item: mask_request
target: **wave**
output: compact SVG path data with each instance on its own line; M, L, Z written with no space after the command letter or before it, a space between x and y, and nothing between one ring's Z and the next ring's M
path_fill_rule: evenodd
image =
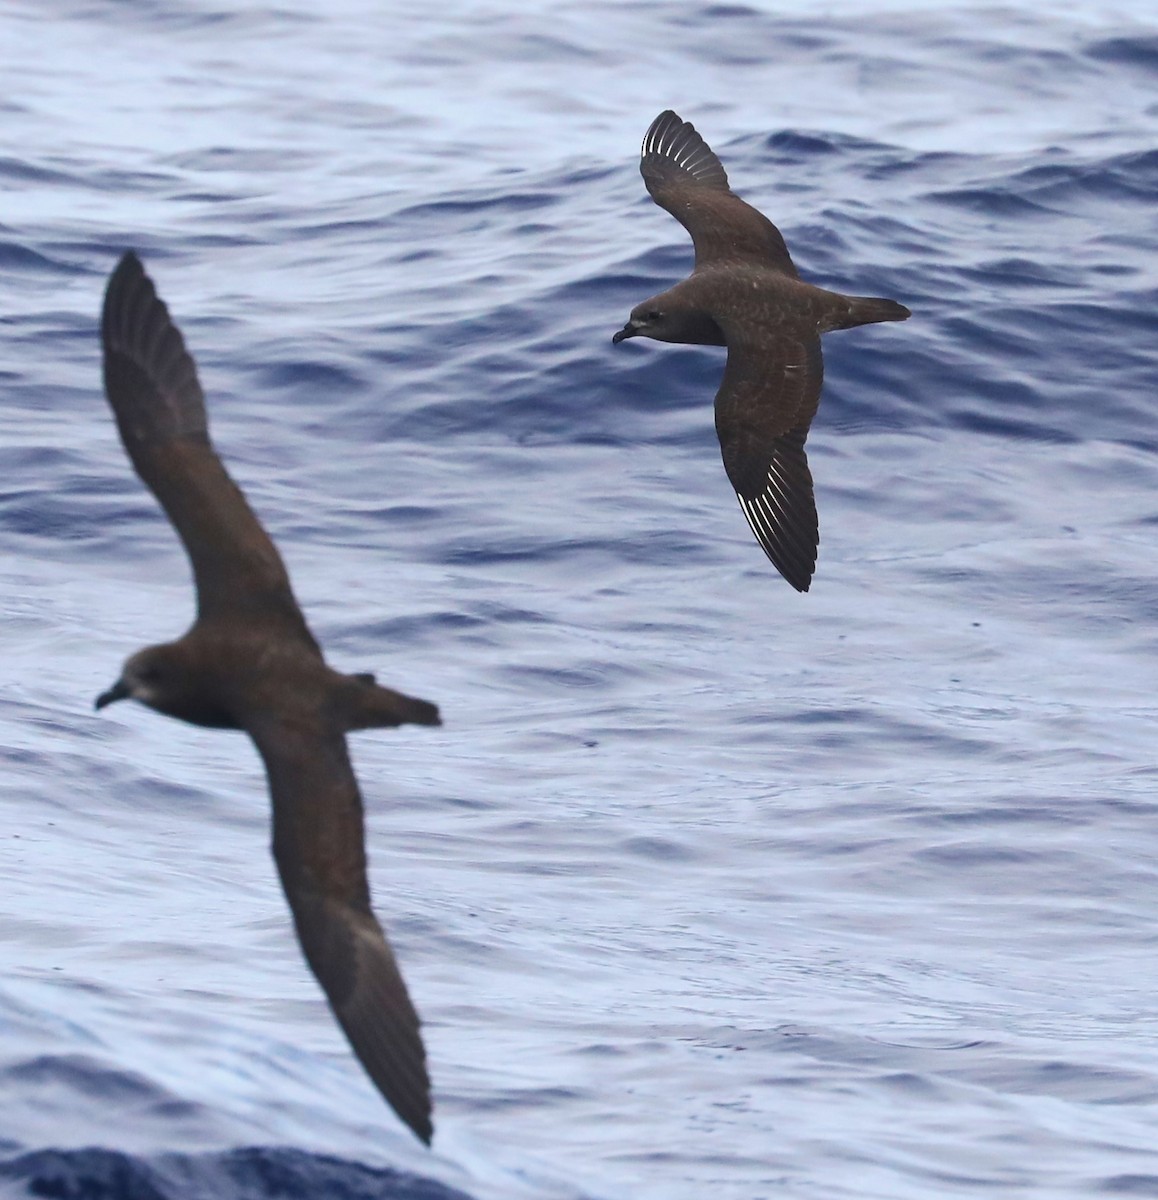
M139 1157L109 1149L42 1149L0 1161L0 1181L22 1187L24 1196L68 1200L321 1200L470 1200L467 1194L434 1180L388 1168L376 1168L330 1156L312 1154L289 1147L248 1147L210 1154L167 1154Z

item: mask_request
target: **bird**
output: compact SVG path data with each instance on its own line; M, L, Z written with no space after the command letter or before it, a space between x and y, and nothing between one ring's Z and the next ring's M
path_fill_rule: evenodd
M129 656L117 681L95 700L97 710L130 697L158 712L203 727L245 731L264 761L272 804L272 852L305 959L328 998L333 1013L370 1078L402 1121L428 1146L433 1134L429 1080L420 1022L389 945L372 909L366 869L362 801L344 735L362 728L441 724L437 706L376 684L373 674L343 674L328 667L295 599L279 552L216 453L209 436L205 402L193 358L135 252L125 252L108 280L101 321L104 386L128 457L181 538L191 564L197 597L197 618L178 640L145 648Z
M905 320L912 314L904 305L889 299L843 295L801 281L780 231L768 218L732 192L723 165L691 123L667 109L652 122L642 143L640 170L651 198L680 222L692 237L695 255L691 276L634 307L625 326L613 335L613 345L636 336L667 342L728 347L723 379L715 398L715 423L725 469L753 534L774 566L796 591L808 592L815 570L820 535L812 480L804 445L818 406L823 377L820 334L870 323Z

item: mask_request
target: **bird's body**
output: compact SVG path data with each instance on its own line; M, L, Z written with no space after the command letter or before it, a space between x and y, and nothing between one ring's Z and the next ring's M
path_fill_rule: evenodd
M695 268L686 280L638 305L614 342L638 335L675 343L727 346L728 356L723 380L716 397L716 422L725 468L749 523L766 554L793 587L806 592L814 572L819 535L812 480L803 447L819 401L824 372L819 335L833 330L908 318L910 310L890 300L842 295L801 281L777 227L731 191L722 164L691 125L667 110L652 123L644 139L640 169L651 197L680 221L693 237Z
M337 726L346 731L415 722L431 725L431 707L378 686L370 675L347 675L329 668L318 649L298 639L272 638L259 620L233 622L211 619L198 621L178 642L149 648L143 664L152 677L170 685L151 693L148 679L132 696L158 711L199 726L249 731L255 714L277 712L279 720L299 726Z
M266 766L273 809L273 853L304 953L360 1061L396 1112L424 1142L431 1140L430 1101L420 1023L387 942L371 910L365 860L362 803L344 739L347 731L406 723L439 724L436 706L379 686L370 675L345 675L330 668L304 620L277 550L218 457L210 441L205 407L193 360L136 256L126 253L109 281L102 318L105 385L124 445L138 473L159 501L187 549L196 582L199 614L190 630L177 641L146 648L129 657L116 684L97 699L97 708L131 697L166 715L206 727L242 730L252 738Z

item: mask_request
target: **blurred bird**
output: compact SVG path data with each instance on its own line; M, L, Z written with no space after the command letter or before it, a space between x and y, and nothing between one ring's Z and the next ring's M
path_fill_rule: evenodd
M439 725L436 706L378 685L371 674L342 675L327 666L294 598L286 571L276 548L221 462L209 438L205 405L192 357L136 255L125 254L108 282L101 324L106 392L132 465L156 497L184 544L193 568L198 604L197 619L180 640L139 650L127 660L119 680L96 700L96 708L133 697L161 713L205 727L242 730L252 738L265 764L273 807L273 853L304 954L359 1060L395 1112L425 1144L432 1138L430 1090L418 1015L371 905L366 872L362 802L344 738L348 731L408 723Z

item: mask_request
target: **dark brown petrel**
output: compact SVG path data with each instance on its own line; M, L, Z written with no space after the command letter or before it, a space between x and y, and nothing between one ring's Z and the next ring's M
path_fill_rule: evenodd
M295 600L279 553L218 457L209 439L205 404L192 357L136 255L127 252L109 279L101 321L105 386L125 448L140 478L152 490L186 547L195 579L199 614L189 631L176 642L144 648L128 659L118 682L95 701L98 710L119 699L134 698L159 712L205 727L243 730L252 738L265 764L273 806L273 852L301 946L359 1060L397 1114L425 1144L432 1138L431 1105L420 1022L371 904L366 872L362 802L345 741L347 731L412 723L439 725L436 706L377 685L372 675L342 675L327 666Z
M780 233L769 220L731 191L723 166L692 125L668 109L655 119L642 142L641 172L650 196L689 230L695 249L693 274L674 287L638 305L612 343L640 335L668 342L728 346L726 368L715 402L715 420L726 472L753 532L770 560L795 589L807 592L814 572L819 535L812 480L803 446L819 402L823 373L820 335L828 331L908 318L911 311L890 299L842 296L801 281Z

